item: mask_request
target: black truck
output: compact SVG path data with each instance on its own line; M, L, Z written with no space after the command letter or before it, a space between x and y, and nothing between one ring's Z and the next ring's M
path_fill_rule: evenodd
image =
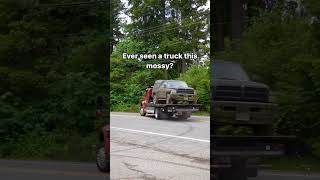
M262 83L255 82L250 80L247 74L240 64L226 61L214 60L211 64L211 100L212 105L211 114L211 165L212 179L221 180L245 180L249 177L256 177L258 174L258 169L261 165L260 158L279 156L284 155L286 151L286 146L296 138L289 136L279 136L274 134L273 129L273 120L277 105L270 101L270 91L268 86ZM227 126L231 126L236 129L243 127L251 129L251 134L238 135L230 134L225 134L220 130Z

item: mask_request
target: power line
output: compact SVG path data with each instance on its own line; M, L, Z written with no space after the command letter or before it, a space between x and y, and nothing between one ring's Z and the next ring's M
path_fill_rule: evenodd
M201 19L196 22L191 22L191 20L188 21L190 22L182 22L180 26L180 27L183 26L190 24L188 25L192 24L196 24L199 23L199 24L203 22L200 22L204 19ZM179 24L173 24L171 25L176 25L176 27L170 28L168 29L174 29L179 28ZM153 31L155 30L148 30L150 31L146 30L148 31L143 31L143 33L148 33ZM158 29L160 29L159 27Z
M146 32L141 32L141 33L145 33L144 34L136 33L134 34L138 34L143 36L156 34L164 32L171 30L177 29L187 25L195 24L200 23L202 22L192 22L194 23L190 23L175 27L166 29L162 29L161 31L161 29L157 31L158 30L154 30Z
M141 35L146 35L157 34L162 32L166 32L167 31L176 29L180 28L184 26L195 24L197 24L204 23L200 20L196 22L193 22L185 23L179 26L171 27L173 28L163 29L161 31L161 27L159 28L153 29L146 31L138 32L134 31L132 32L137 34L140 33L145 33Z
M174 25L175 25L177 24L170 23L169 24L165 24L151 27L146 28L139 30L134 30L137 31L146 31L159 28L160 29L162 27ZM181 21L181 23L189 21L189 22L192 20L186 19L185 19ZM203 16L205 17L210 17L209 13L208 15ZM198 20L200 21L206 19L204 18L202 19Z

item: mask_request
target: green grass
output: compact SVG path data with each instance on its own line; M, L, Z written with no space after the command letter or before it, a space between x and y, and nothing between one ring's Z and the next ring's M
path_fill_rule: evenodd
M198 111L200 112L194 112L193 115L200 116L210 116L210 113L208 112L202 111Z
M280 157L282 158L278 158L270 159L265 161L266 164L270 164L272 165L271 169L274 170L286 171L291 172L313 173L320 173L320 160L312 157Z
M111 112L139 112L139 105L134 105L122 104L118 104L120 105L115 105L111 106Z

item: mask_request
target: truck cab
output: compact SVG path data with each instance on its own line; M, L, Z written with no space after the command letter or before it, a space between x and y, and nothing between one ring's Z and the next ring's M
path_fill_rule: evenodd
M239 64L227 61L216 60L211 63L211 82L212 104L211 119L213 124L214 122L217 131L220 126L225 125L250 127L252 130L254 135L265 135L269 136L273 134L273 120L276 109L276 104L270 102L270 88L266 85L262 83L253 81L250 79L243 67Z
M275 113L275 104L269 100L269 87L262 83L252 81L240 64L228 61L214 60L211 63L211 111L210 122L211 136L210 140L211 146L211 165L212 179L219 180L245 180L249 177L256 177L261 163L260 158L275 157L285 155L287 145L291 144L295 141L295 137L291 136L281 136L273 134L273 117ZM240 135L219 133L221 128L231 126L235 130L240 127L252 128L253 133L249 135Z

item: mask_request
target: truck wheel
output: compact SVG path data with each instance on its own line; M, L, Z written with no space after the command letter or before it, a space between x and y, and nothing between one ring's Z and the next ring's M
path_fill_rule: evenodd
M168 117L168 115L166 113L162 112L160 108L155 108L155 118L159 120L163 119L167 119Z
M146 111L145 113L142 107L140 107L140 114L141 116L145 116L146 115Z
M110 164L105 155L105 152L104 147L100 147L96 152L96 164L98 169L102 172L110 172Z
M154 116L155 114L155 119L160 120L161 118L161 112L159 108L155 108L155 111Z

